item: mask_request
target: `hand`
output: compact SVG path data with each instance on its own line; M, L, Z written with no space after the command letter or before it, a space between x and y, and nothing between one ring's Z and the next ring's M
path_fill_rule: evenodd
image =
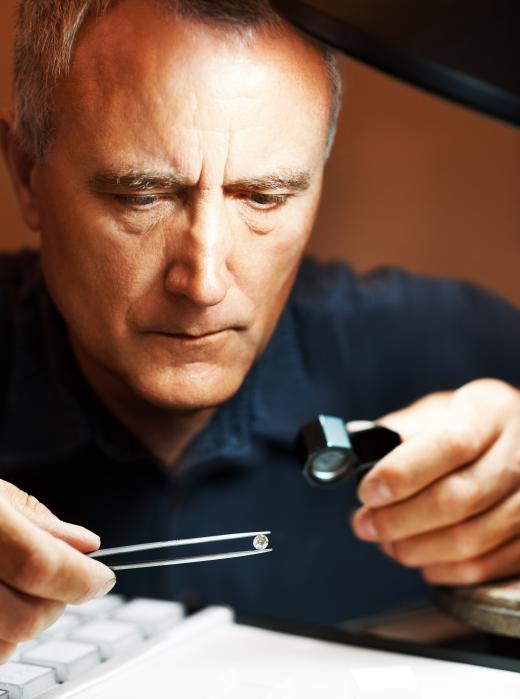
M482 379L468 384L453 393L433 394L402 410L378 421L402 434L403 443L380 461L361 483L358 494L363 506L355 513L352 523L355 534L363 540L377 542L388 555L406 566L419 568L426 580L434 584L474 584L520 573L520 391L498 380Z
M115 584L115 576L108 567L82 554L99 548L99 537L84 528L61 521L37 500L5 481L0 480L0 597L0 662L5 660L15 649L17 643L37 636L60 616L66 604L82 602L108 592Z

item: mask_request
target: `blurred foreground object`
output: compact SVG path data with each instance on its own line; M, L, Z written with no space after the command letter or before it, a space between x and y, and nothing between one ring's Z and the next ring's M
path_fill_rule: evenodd
M272 5L295 25L324 42L386 73L438 94L460 104L516 125L520 125L520 4L515 0L479 0L469 3L464 0L439 0L427 3L413 0L273 0Z
M458 619L474 627L499 635L520 638L520 581L506 581L506 582L483 585L472 587L448 588L438 587L433 592L434 600L440 607Z

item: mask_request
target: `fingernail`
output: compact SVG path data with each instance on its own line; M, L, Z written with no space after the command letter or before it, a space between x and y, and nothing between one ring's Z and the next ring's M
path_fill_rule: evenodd
M353 520L353 525L356 532L359 537L365 540L373 541L377 541L379 537L373 521L372 516L367 512L365 512Z
M381 506L386 504L392 500L392 494L388 485L384 480L372 480L362 481L359 492L359 497L362 502L367 505L373 507Z

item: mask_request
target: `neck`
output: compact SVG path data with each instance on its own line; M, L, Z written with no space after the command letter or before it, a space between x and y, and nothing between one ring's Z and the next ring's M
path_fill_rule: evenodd
M120 379L86 355L71 336L72 347L81 371L88 384L107 408L127 429L157 457L168 466L174 466L182 452L210 420L216 409L211 408L182 413L153 405L138 396Z

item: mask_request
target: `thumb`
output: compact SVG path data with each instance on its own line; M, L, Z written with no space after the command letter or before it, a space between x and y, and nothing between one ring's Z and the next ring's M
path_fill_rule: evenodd
M45 506L34 497L10 483L0 479L0 497L6 500L13 508L42 529L84 553L98 549L100 545L100 539L98 535L81 526L62 521Z

